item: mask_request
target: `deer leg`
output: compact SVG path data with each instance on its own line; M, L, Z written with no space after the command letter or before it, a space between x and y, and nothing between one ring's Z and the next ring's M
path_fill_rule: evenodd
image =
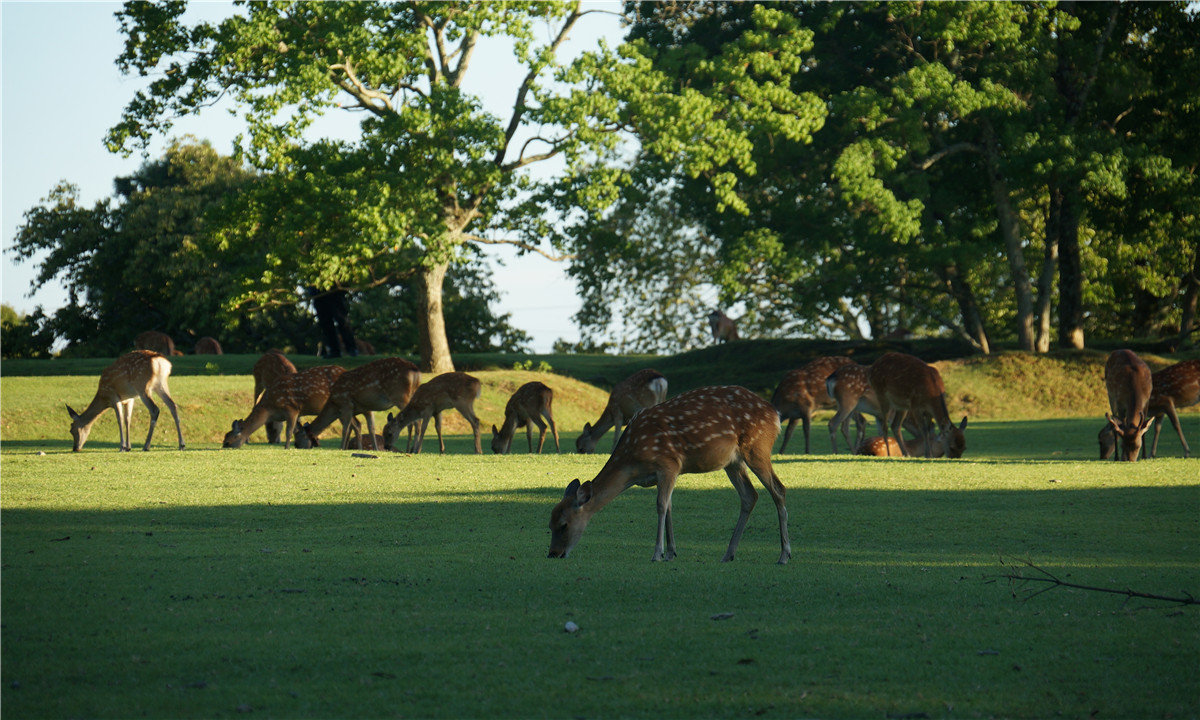
M126 416L126 408L129 407L131 413L132 400L127 401L119 401L112 406L117 417L119 436L119 452L130 451L129 430L129 421Z
M368 432L371 439L372 448L377 452L381 449L379 446L375 433L375 428L373 416L373 412L369 410L364 411ZM360 441L360 448L366 451L365 442Z
M757 501L757 493L753 487L745 461L739 459L725 468L726 473L738 494L740 499L740 511L731 540L721 562L729 562L733 560L749 517Z
M786 489L771 466L769 454L762 458L756 452L746 452L745 462L759 479L772 498L777 510L780 532L781 554L777 564L786 564L791 557L791 549L788 528L788 515L786 507ZM746 484L749 485L749 477Z
M433 416L434 422L439 444L439 450L440 454L445 454L445 447L442 432L442 424L440 414L440 412L435 412Z
M852 416L855 426L855 439L852 447L856 449L859 447L866 433L865 428L866 423L864 415L860 412L855 412ZM849 423L844 423L843 428L843 432L845 432L845 425ZM847 443L851 442L847 436Z
M805 455L810 454L810 440L811 418L811 411L805 411L801 417L805 442Z
M532 424L536 424L539 430L538 454L541 454L543 450L546 433L546 425L539 416L534 415L530 418L527 426L527 433L530 432ZM532 445L530 448L530 453L532 453Z
M542 413L548 422L556 445L556 452L561 452L559 441L559 436L551 413L548 406Z
M465 411L460 409L460 413L468 420L472 428L474 437L475 451L476 454L482 454L481 437L480 422L473 411L473 407L468 406Z
M624 424L624 419L619 409L614 412L613 425L614 433L612 447L614 453L622 432Z
M139 397L147 408L149 415L149 425L147 437L142 451L147 451L150 449L152 437L159 414L159 409L147 393ZM129 419L131 419L133 408L132 399L128 403L128 411ZM126 432L128 437L130 429L127 423Z
M779 453L783 454L794 430L797 418L789 418L788 422L780 448Z
M673 560L676 554L671 517L671 501L677 473L661 469L657 472L658 478L657 482L658 490L657 500L658 522L657 536L652 562Z
M170 412L177 428L178 448L181 450L185 449L185 444L181 429L181 425L176 404L166 391L164 386L156 389L156 391Z

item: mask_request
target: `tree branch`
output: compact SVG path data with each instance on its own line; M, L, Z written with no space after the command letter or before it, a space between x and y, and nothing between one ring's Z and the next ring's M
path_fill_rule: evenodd
M512 245L527 251L539 254L554 262L576 259L577 254L553 255L532 244L518 240L499 240L486 238L476 235L463 233L463 237L467 240L482 244L497 245Z
M917 169L922 171L927 170L939 161L951 155L963 152L971 152L980 153L981 149L978 145L968 142L960 142L942 149L920 161L915 161L914 165Z
M1025 567L1035 571L1038 575L1025 575L1019 569L1014 572L996 576L1010 581L1010 585L1029 583L1033 582L1046 583L1050 586L1025 596L1026 601L1058 587L1065 587L1095 592L1123 595L1130 599L1135 598L1154 600L1173 603L1180 605L1193 605L1200 604L1200 599L1185 591L1182 596L1168 596L1137 591L1130 589L1118 589L1084 585L1065 581L1027 560L1021 562ZM1001 565L1005 564L1001 557ZM1015 590L1012 595L1017 596Z

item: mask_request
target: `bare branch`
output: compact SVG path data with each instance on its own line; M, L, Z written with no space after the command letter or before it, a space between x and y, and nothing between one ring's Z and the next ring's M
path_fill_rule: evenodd
M1057 577L1048 571L1027 560L1021 562L1024 566L1038 573L1038 575L1025 575L1019 570L994 577L1008 579L1011 584L1036 582L1047 583L1048 587L1028 595L1024 600L1028 600L1058 587L1065 587L1095 592L1123 595L1130 599L1135 598L1154 600L1173 603L1181 605L1193 605L1200 604L1200 599L1195 598L1191 593L1184 592L1183 596L1167 596L1126 589L1106 588L1079 584L1065 581Z
M574 254L557 255L553 255L532 244L519 240L493 239L485 238L481 236L470 234L464 234L463 237L470 241L482 244L497 245L510 245L515 246L527 251L539 254L554 262L560 262L574 259L578 256Z
M335 64L330 66L330 76L338 86L357 100L362 108L370 111L380 116L394 112L394 108L388 95L368 87L358 79L350 59L345 57L342 63ZM344 74L345 80L339 78L337 74L339 70ZM382 103L382 108L378 103Z

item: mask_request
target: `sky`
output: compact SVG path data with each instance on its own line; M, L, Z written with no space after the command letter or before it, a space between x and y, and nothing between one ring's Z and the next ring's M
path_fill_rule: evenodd
M25 314L40 305L49 313L65 304L66 294L60 283L30 295L31 283L37 273L37 259L22 262L10 249L25 212L40 204L58 182L65 180L78 186L84 207L113 195L113 179L133 173L146 160L139 152L127 157L107 152L103 142L106 131L117 123L125 106L144 85L143 78L122 75L115 63L124 41L114 14L121 6L115 2L0 2L2 38L2 81L0 99L2 182L2 302ZM578 332L570 318L581 309L575 286L565 273L566 266L532 254L519 258L505 247L489 246L485 252L496 261L493 281L501 295L497 311L511 314L510 323L532 336L531 351L547 354L556 340L578 341ZM520 78L506 53L485 54L482 46L471 69L468 89L479 94L496 115L506 118ZM187 134L209 140L220 153L231 153L233 139L242 129L241 121L219 107L176 123L171 138ZM613 15L597 14L585 17L573 32L568 52L591 48L602 35L615 47L622 33ZM217 19L230 11L228 2L198 2L188 11L206 19ZM328 134L351 134L356 116L344 113L330 116L323 127ZM593 0L587 6L620 10L620 0ZM160 158L169 138L163 137L150 148L150 158Z

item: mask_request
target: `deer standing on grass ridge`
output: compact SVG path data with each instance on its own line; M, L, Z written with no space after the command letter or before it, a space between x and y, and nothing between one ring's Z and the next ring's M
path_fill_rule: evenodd
M731 341L735 341L739 339L736 322L719 310L713 310L708 319L713 339L717 344Z
M461 372L449 372L437 376L419 387L402 410L395 416L389 413L383 434L385 450L392 450L401 430L419 422L419 428L409 439L407 452L419 454L425 433L431 417L434 421L438 438L440 453L445 454L445 447L442 435L441 411L451 408L457 409L472 427L476 454L482 453L479 421L474 410L474 402L481 396L482 386L477 378Z
M753 471L770 494L777 509L781 548L778 564L785 564L791 557L785 501L786 490L771 466L771 452L781 427L774 406L743 387L732 386L697 388L637 414L614 451L595 479L581 484L577 478L568 485L561 501L552 510L550 524L552 535L548 558L566 558L579 541L590 519L613 499L632 486L657 487L658 529L652 561L671 560L677 555L671 517L672 495L679 475L724 469L740 497L741 507L733 535L722 562L732 561L757 497L748 471Z
M144 331L136 336L134 340L134 345L135 349L152 351L169 358L175 354L175 346L173 341L170 336L165 333L157 331Z
M333 384L345 371L343 367L330 365L311 368L298 373L282 376L269 386L244 420L234 420L231 429L223 438L223 448L240 448L254 431L268 423L282 421L286 423L283 447L288 448L296 429L298 417L318 414L327 402Z
M400 358L382 358L345 372L333 383L328 400L315 419L303 425L295 437L296 447L304 449L313 447L321 433L337 419L342 425L341 450L349 449L350 432L356 415L365 415L367 423L367 434L361 444L369 440L373 442L376 435L373 412L388 410L393 407L402 408L407 404L420 384L421 373L415 364ZM381 450L383 445L375 445L374 450Z
M855 363L852 359L842 356L831 356L816 359L797 369L787 372L773 394L771 402L778 412L781 421L786 420L788 424L778 453L784 453L794 430L797 420L801 420L805 444L805 454L810 453L810 431L812 416L816 410L830 407L834 402L826 390L826 382L831 373L843 366Z
M557 430L552 414L553 390L543 383L534 381L526 384L517 389L507 402L505 409L505 419L500 429L492 425L493 438L491 445L494 454L507 454L510 450L516 430L522 427L526 429L529 452L533 453L532 440L532 428L535 424L539 430L539 440L537 452L542 453L548 423L553 435L557 452L561 452ZM547 422L542 421L543 416Z
M253 367L254 391L252 406L257 403L265 390L278 379L283 376L294 374L298 371L293 363L279 350L272 349L262 355ZM285 425L284 421L270 421L265 424L265 429L269 444L278 444Z
M119 452L131 451L130 425L135 397L140 399L149 411L150 423L143 450L148 452L160 410L150 397L152 389L168 407L176 424L179 450L185 449L177 407L169 393L168 380L172 367L170 361L159 353L147 350L136 350L120 357L101 373L96 394L87 408L79 414L68 405L67 410L72 421L70 429L73 439L73 451L80 452L87 441L92 425L105 410L112 408L117 416L120 442Z
M887 420L884 424L884 438L888 437L888 426L890 422L893 435L899 439L907 414L911 414L915 422L919 441L924 444L925 456L929 459L934 442L929 436L927 418L936 422L940 431L939 436L949 458L960 458L965 450L965 436L961 426L957 426L950 420L946 403L944 383L938 371L915 356L896 352L888 352L879 358L871 367L869 378L882 413ZM890 454L892 448L889 444L886 448Z
M1106 414L1106 419L1121 443L1123 457L1114 454L1114 460L1136 461L1142 446L1143 436L1149 428L1151 417L1147 410L1152 390L1152 374L1146 364L1133 352L1127 349L1119 349L1111 353L1106 362L1104 374L1105 384L1111 412Z
M578 453L586 454L594 452L599 440L610 427L614 428L613 449L615 449L623 429L638 412L661 403L666 399L668 382L662 374L652 369L642 369L616 385L611 392L605 409L594 425L585 423L582 434L576 441L576 449Z

